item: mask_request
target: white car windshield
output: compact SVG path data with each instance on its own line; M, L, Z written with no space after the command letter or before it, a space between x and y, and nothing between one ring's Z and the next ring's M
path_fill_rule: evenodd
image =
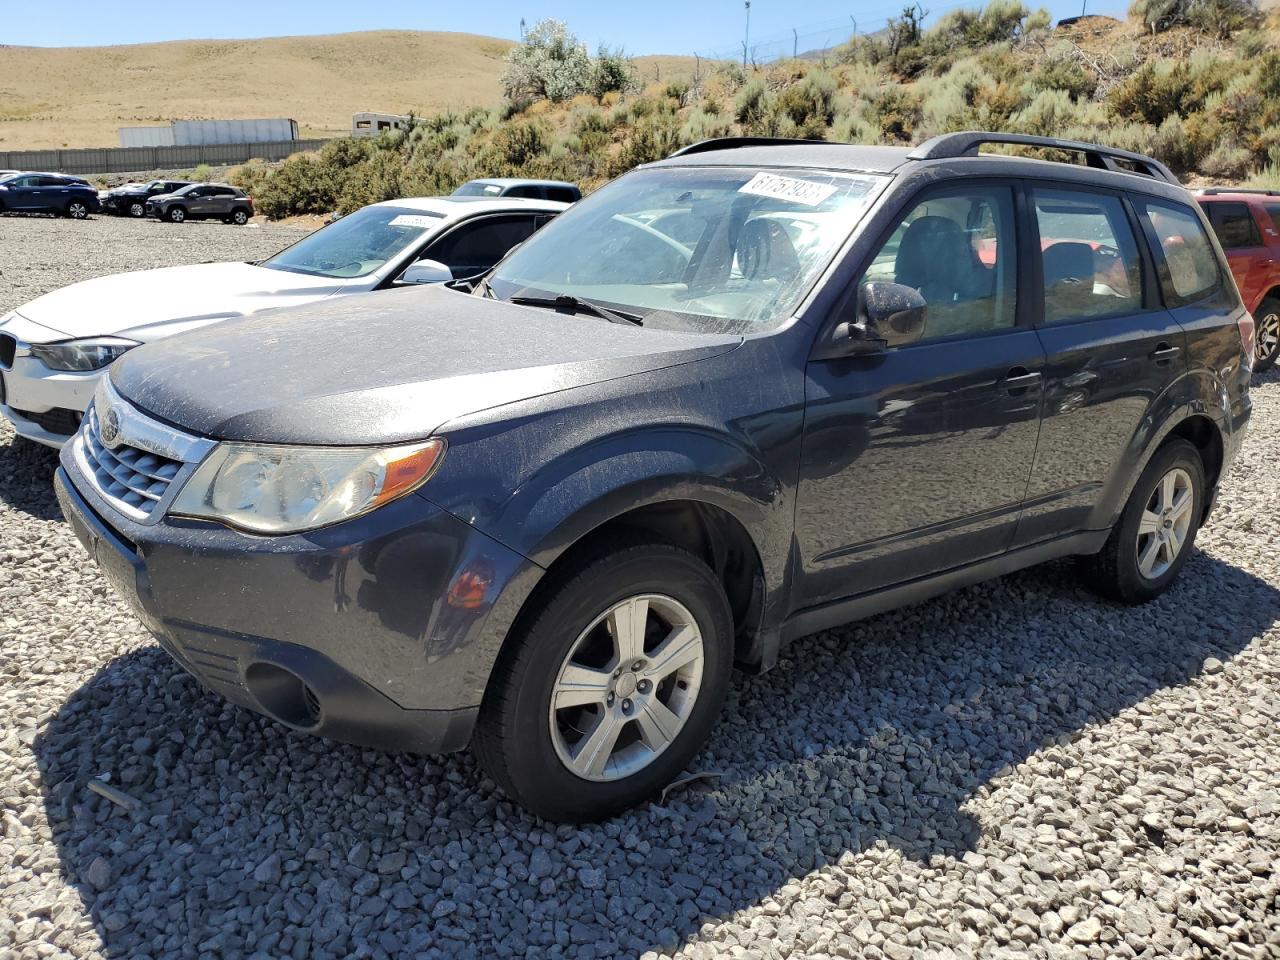
M438 227L444 218L442 214L405 207L375 205L363 208L326 226L258 265L298 273L344 279L362 277L378 270Z
M847 174L813 170L785 171L715 167L658 167L630 173L572 207L510 255L490 277L486 289L501 299L570 296L600 303L640 318L646 326L712 332L755 332L783 323L826 267L889 178L872 174Z

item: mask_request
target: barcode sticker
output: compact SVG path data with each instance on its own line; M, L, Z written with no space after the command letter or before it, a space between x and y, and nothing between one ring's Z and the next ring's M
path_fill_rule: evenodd
M389 226L402 226L415 227L425 229L433 227L439 222L439 218L427 215L400 214L393 218L390 222Z
M834 194L838 186L761 172L741 187L738 192L794 202L809 206L816 206Z

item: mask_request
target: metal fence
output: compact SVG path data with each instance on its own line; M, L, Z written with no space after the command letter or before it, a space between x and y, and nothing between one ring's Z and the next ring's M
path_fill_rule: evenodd
M189 169L203 164L222 165L241 163L254 158L272 161L283 159L294 153L317 150L328 141L324 139L299 139L295 140L247 143L114 148L64 149L0 152L0 169L32 170L83 175Z

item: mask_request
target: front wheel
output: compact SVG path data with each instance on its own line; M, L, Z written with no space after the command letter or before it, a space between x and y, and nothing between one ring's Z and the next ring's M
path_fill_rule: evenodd
M1101 552L1088 560L1088 576L1094 588L1105 596L1129 604L1143 603L1156 597L1170 586L1187 561L1202 517L1205 499L1205 478L1201 457L1195 446L1183 439L1174 439L1160 448L1139 478L1122 513Z
M707 566L684 549L660 544L642 544L583 556L528 610L490 680L472 747L485 770L513 800L543 818L565 822L600 820L648 799L681 772L706 741L720 711L729 682L733 650L732 615L719 581Z
M1280 357L1280 299L1270 297L1263 300L1259 307L1256 315L1255 348L1253 369L1254 373L1262 373L1272 368Z
M169 221L173 223L181 223L185 221L186 217L186 213L185 209L179 206L175 206L168 211L166 216Z

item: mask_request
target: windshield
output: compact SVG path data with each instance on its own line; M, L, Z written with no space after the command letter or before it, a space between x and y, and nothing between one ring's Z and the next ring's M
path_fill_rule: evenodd
M453 191L453 196L465 196L496 197L502 194L502 185L480 181L472 181L462 185Z
M812 285L889 178L814 171L773 172L756 169L671 167L635 171L572 207L510 255L490 278L490 288L498 297L572 295L601 302L642 318L646 326L713 332L755 332L781 324Z
M363 208L324 227L260 264L265 267L299 273L345 279L365 276L378 270L438 227L443 218L442 214L402 207L377 205Z

